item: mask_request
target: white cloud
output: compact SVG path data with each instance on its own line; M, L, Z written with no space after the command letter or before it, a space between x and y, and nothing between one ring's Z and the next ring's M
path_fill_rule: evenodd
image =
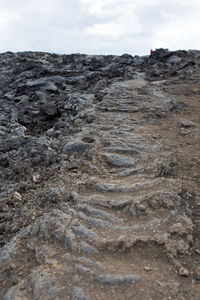
M85 30L92 35L98 36L104 36L115 40L123 38L124 46L128 44L124 41L129 41L128 46L128 50L132 47L133 51L144 53L146 46L146 52L150 48L166 47L171 49L188 48L200 48L200 43L198 38L197 38L200 32L200 20L199 16L200 6L200 2L196 0L170 0L166 1L160 0L147 0L143 1L115 0L81 0L91 14L97 15L100 19L100 23L97 23ZM110 22L102 23L101 20L109 15L111 19ZM115 43L115 50L117 47ZM115 17L113 21L113 16Z
M0 0L0 52L7 51L14 51L33 50L64 53L69 53L76 52L93 54L121 54L125 53L138 54L147 54L150 48L166 47L170 49L188 48L200 48L199 36L200 32L200 19L199 14L200 8L200 4L199 0L147 0L143 1L139 0L20 0L16 1L10 0Z

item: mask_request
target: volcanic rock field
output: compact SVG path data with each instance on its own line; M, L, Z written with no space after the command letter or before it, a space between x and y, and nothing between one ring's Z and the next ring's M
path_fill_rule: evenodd
M166 49L157 49L149 56L133 56L126 54L121 56L85 55L81 54L61 55L38 52L0 53L0 300L66 300L134 300L200 300L200 50L170 51Z

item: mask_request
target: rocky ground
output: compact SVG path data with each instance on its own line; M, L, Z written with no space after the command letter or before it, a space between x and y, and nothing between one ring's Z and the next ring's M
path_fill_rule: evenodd
M58 55L38 52L8 53L0 54L0 226L0 299L8 300L31 299L116 299L163 299L199 299L200 289L200 151L200 51L179 51L171 52L165 49L158 49L149 56L142 57L125 54L121 56Z

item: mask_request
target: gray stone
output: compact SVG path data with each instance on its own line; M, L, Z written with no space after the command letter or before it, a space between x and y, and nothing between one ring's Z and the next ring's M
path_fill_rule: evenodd
M84 294L83 289L79 287L75 287L73 291L72 298L72 300L90 300L90 298Z
M86 275L88 275L91 274L89 275L93 274L93 271L89 268L82 265L75 265L75 267L76 271L80 273L81 274Z
M168 60L167 62L171 64L177 64L181 62L183 60L179 57L174 55L175 56L171 56Z
M89 241L96 241L97 237L98 238L97 234L93 231L84 226L85 225L80 224L79 226L75 226L73 227L73 231L81 237L82 237Z
M69 233L68 231L64 238L64 248L68 251L72 252L75 248L75 235L73 233L69 231Z
M119 222L120 220L120 219L112 214L100 209L92 208L91 206L87 205L81 206L81 205L77 207L88 213L89 215L94 216L98 216L102 218L107 220L111 220L115 222Z
M40 201L41 205L47 205L51 203L51 204L55 204L60 203L63 199L64 201L65 196L67 196L65 192L64 188L52 188L46 191L41 194L41 199Z
M0 215L0 222L3 222L12 218L13 215L12 212L1 212Z
M91 148L91 144L87 143L79 142L73 142L66 144L63 148L63 153L66 154L82 154L84 153Z
M5 167L5 168L9 166L9 157L7 153L0 153L0 165L1 167Z
M179 125L180 127L189 128L195 127L195 123L191 121L187 120L183 120L179 122Z
M97 280L102 283L109 285L117 285L125 283L130 283L134 284L135 282L135 276L133 275L119 275L108 274L104 275L101 275L97 277Z
M184 108L186 105L182 102L178 100L171 100L165 104L165 109L168 111L174 111L178 110L178 111Z
M85 254L86 255L93 255L98 253L98 250L90 245L84 241L82 239L79 244L81 253Z
M114 155L114 154L112 155L105 155L106 160L107 164L112 166L115 167L130 167L134 165L135 163L136 162L127 158L125 158L119 155Z

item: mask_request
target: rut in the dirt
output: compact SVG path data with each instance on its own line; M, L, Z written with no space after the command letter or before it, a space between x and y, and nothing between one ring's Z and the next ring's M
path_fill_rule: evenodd
M24 253L23 262L27 261L27 273L22 279L7 290L4 297L5 300L18 299L140 299L178 299L181 294L179 287L179 277L175 272L175 267L184 272L181 261L176 260L177 253L187 253L192 241L193 224L190 218L183 214L180 209L180 185L169 176L172 171L176 161L162 137L155 134L155 129L160 126L158 115L167 114L166 106L171 100L163 92L161 88L162 83L152 84L144 80L141 73L136 79L113 84L106 89L106 94L100 104L96 104L93 108L97 121L83 127L81 132L74 137L75 141L65 145L65 153L73 151L83 154L94 171L94 175L88 178L88 174L81 174L86 187L79 192L75 191L71 192L71 201L63 202L58 208L47 213L30 226L21 231L3 250L0 262L4 265L11 262L20 271L20 256ZM30 257L34 257L32 263Z

